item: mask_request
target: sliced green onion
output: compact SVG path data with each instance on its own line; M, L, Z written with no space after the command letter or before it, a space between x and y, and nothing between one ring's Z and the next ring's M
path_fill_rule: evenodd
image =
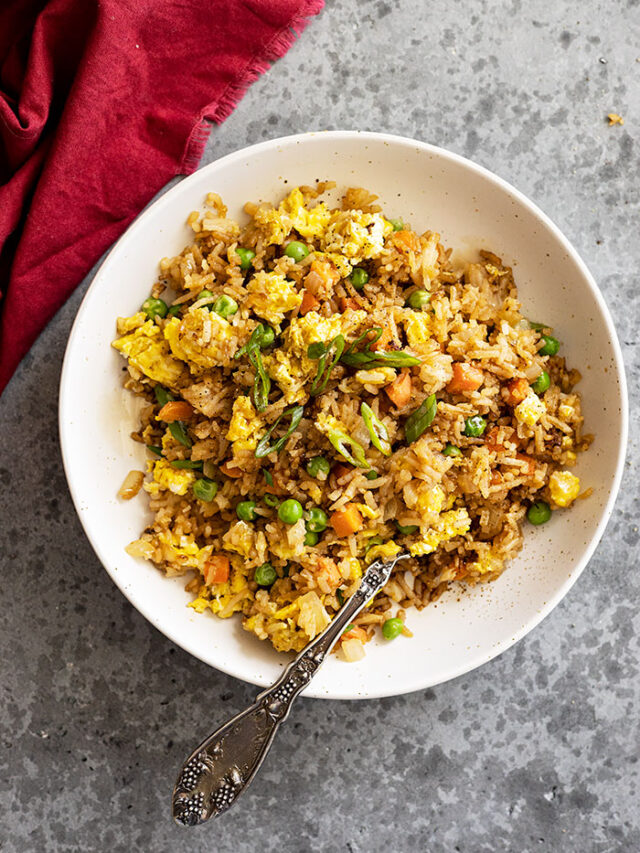
M419 530L419 525L405 525L407 526L400 525L396 520L396 526L400 534L405 535L411 535L415 533Z
M274 482L273 477L269 470L265 468L261 469L264 479L268 486L273 486Z
M170 432L174 439L184 446L188 448L192 447L192 442L188 435L185 424L180 421L174 421L168 424L168 426Z
M336 591L336 597L340 606L342 607L344 603L344 595L341 589L338 588Z
M386 456L390 456L392 451L387 428L379 419L367 403L362 402L361 407L361 415L364 421L370 436L372 444L382 453Z
M217 482L204 478L200 478L195 481L192 488L195 497L204 502L210 502L214 499L219 487Z
M278 497L272 494L264 494L263 500L266 505L270 507L278 507L280 502Z
M234 356L236 360L247 354L249 355L252 351L262 349L271 345L275 338L275 332L270 326L259 323L253 331L246 344L237 351Z
M349 623L345 628L343 632L342 631L343 634L347 633L355 627L354 623Z
M162 386L157 384L154 388L154 393L157 401L160 406L164 406L167 402L172 401L175 399L173 395Z
M258 443L254 455L258 458L262 458L273 452L279 452L285 445L287 440L297 427L303 415L304 406L294 406L284 411L272 425ZM271 436L279 424L281 420L287 416L291 416L290 426L282 437L270 445Z
M419 438L431 424L435 417L437 409L437 403L435 393L426 398L423 402L412 414L405 423L405 436L408 443L411 444Z
M403 351L375 351L370 348L379 340L383 332L382 327L374 327L362 334L352 343L342 355L340 360L349 366L361 368L365 365L369 368L384 366L402 368L421 364L421 360ZM365 338L369 338L366 344L362 349L358 350L358 346ZM374 337L369 337L373 331Z
M369 466L365 456L365 451L362 445L343 431L338 429L330 429L327 434L330 442L342 457L355 467L368 468ZM349 452L349 446L353 452Z
M530 329L538 331L541 331L546 328L551 328L547 325L549 324L535 322L531 321L527 321Z
M399 219L389 219L388 222L392 225L394 233L404 229L405 226L403 221Z
M149 451L158 456L163 456L163 451L162 447L158 446L151 445L147 445L146 447L148 451Z
M308 357L312 359L319 359L318 369L310 390L311 396L316 396L324 391L333 369L339 360L343 352L345 344L345 337L340 334L335 337L327 344L320 342L310 344L307 350Z
M253 348L248 353L249 359L256 372L252 393L256 410L261 413L268 405L268 398L271 387L271 381L264 368L261 354L259 348Z
M366 546L364 552L366 558L370 549L374 546L384 544L383 538L379 536L373 536L368 542Z
M185 459L183 460L174 460L170 462L171 466L177 469L181 469L202 470L203 465L203 461L196 461L189 459Z

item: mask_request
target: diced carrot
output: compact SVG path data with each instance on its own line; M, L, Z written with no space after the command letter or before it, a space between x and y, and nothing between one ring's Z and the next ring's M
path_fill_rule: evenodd
M330 262L318 259L314 259L310 266L311 271L319 275L325 284L330 287L334 286L340 279L340 275Z
M243 475L243 471L229 460L220 466L220 471L226 476L230 478L235 479L240 477Z
M458 393L477 390L484 383L484 376L482 371L471 364L463 362L454 362L452 365L453 376L445 389L451 393Z
M343 581L342 576L334 560L326 557L322 557L318 559L319 569L316 576L319 583L325 582L332 590L337 588Z
M185 401L169 401L158 411L157 419L168 423L179 420L186 420L192 416L194 412L193 406L189 403Z
M343 463L337 463L332 470L333 475L339 480L346 476L354 470L352 466L341 464Z
M205 582L209 585L226 582L228 580L230 572L230 561L225 555L214 555L205 563L204 570L204 576Z
M373 351L379 351L387 349L392 339L392 332L389 326L388 326L383 329L382 334L378 340L370 344L370 349Z
M400 243L402 247L416 252L420 250L420 244L417 236L414 231L404 230L400 230L394 234L394 239L396 243Z
M527 476L532 476L534 473L536 468L536 464L535 460L531 457L525 454L520 453L516 453L516 458L520 461L528 463Z
M339 304L340 312L343 313L349 309L355 310L359 310L360 306L356 299L351 297L341 297L339 300Z
M303 292L303 296L302 301L300 307L300 314L305 315L309 312L316 309L320 304L319 300L308 290L305 289Z
M385 387L385 391L392 402L397 408L402 408L408 403L411 397L412 389L411 373L407 370L402 370L400 374L389 385Z
M516 406L524 400L529 392L529 385L526 379L522 378L511 380L506 386L503 387L502 393L505 400L509 405Z
M361 513L354 504L348 503L344 508L333 513L330 518L330 522L336 534L341 537L346 537L353 534L362 527L363 521Z
M485 446L489 451L498 453L503 451L506 449L504 445L489 442L485 442Z
M350 630L342 634L340 638L340 643L344 640L353 639L360 639L363 643L367 641L367 636L366 632L362 627L358 626L353 626Z

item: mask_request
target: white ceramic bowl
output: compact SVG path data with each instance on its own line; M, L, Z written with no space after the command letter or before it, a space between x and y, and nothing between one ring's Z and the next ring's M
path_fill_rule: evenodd
M61 379L60 428L65 470L78 514L95 551L115 583L144 616L177 644L216 668L258 685L271 684L285 663L268 646L242 630L238 619L223 620L193 613L181 579L168 580L148 563L128 557L123 548L149 523L144 494L126 503L115 496L127 471L144 466L145 451L128 437L135 424L136 402L120 388L124 360L111 348L116 316L133 314L147 295L161 257L179 253L191 236L184 222L189 212L200 207L208 190L220 193L234 218L243 219L242 206L246 200L276 200L297 184L332 178L339 186L364 186L380 196L387 216L404 218L417 230L432 228L462 256L487 247L513 265L525 316L551 323L570 365L580 368L586 430L596 432L596 441L577 467L584 487L592 486L594 494L540 528L527 527L524 551L495 583L464 592L453 591L420 613L409 611L408 622L415 638L370 643L364 661L350 665L331 655L306 693L314 697L355 698L400 694L433 685L474 669L509 647L530 630L561 600L588 562L610 516L620 480L626 444L627 406L622 360L611 318L595 283L579 256L552 222L518 191L486 170L454 154L417 141L388 135L353 132L327 132L299 135L258 144L225 157L190 176L161 197L129 228L103 263L80 308L68 345Z

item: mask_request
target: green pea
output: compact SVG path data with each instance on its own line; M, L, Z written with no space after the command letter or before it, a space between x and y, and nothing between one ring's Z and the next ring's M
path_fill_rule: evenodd
M262 331L259 337L259 345L261 349L267 348L272 345L275 339L275 332L273 328L267 325L263 325Z
M378 479L379 475L379 473L372 469L368 471L364 475L366 479L371 481L372 480Z
M389 619L388 619L383 623L382 632L385 639L392 640L398 637L402 633L404 625L403 621L400 618L394 617Z
M314 507L309 510L307 516L306 529L311 532L318 533L326 529L328 522L327 514L320 507Z
M462 456L462 452L460 448L448 442L442 452L445 456L454 458Z
M545 392L550 386L550 379L549 375L546 371L542 371L542 373L538 377L532 384L532 388L537 394L541 394Z
M558 340L554 337L549 335L542 335L541 338L544 344L538 351L540 355L555 356L559 350L560 345Z
M355 267L352 272L350 277L351 283L355 290L358 291L362 290L364 286L369 280L369 275L367 271L360 267Z
M224 318L234 315L238 310L238 304L235 299L223 293L216 301L213 306L213 309L216 313Z
M400 534L405 535L411 535L415 533L419 530L419 525L405 525L407 526L400 525L396 520L396 525L398 530Z
M309 531L305 534L304 541L304 545L308 547L312 547L316 545L320 538L320 534L316 532Z
M527 511L527 518L530 523L537 526L546 523L551 518L552 512L548 503L544 501L541 500L533 502Z
M278 510L278 515L281 521L287 524L295 524L303 515L303 508L299 501L292 499L286 499L280 506Z
M236 513L239 519L247 522L254 521L256 517L255 509L257 505L255 501L249 500L238 502L236 509Z
M269 587L274 583L277 578L277 573L271 563L265 562L255 570L254 577L255 582L260 586L265 587Z
M405 226L403 221L399 219L390 219L387 221L392 225L394 233L404 229Z
M167 316L172 317L179 316L180 313L183 306L179 303L168 308Z
M430 298L430 294L425 290L415 290L409 297L407 301L408 306L415 309L421 309L429 304Z
M192 487L195 497L204 502L210 502L214 499L219 487L217 482L204 478L200 478L195 481Z
M487 427L487 422L485 418L479 415L476 415L465 419L465 423L464 434L469 437L481 437Z
M149 297L142 303L142 309L149 319L153 319L156 317L164 318L169 310L165 300Z
M203 289L197 296L195 301L198 301L202 299L213 299L214 295L211 291L207 289ZM204 307L209 307L209 310L213 310L213 305Z
M291 241L285 249L285 255L293 259L294 261L299 262L308 256L309 250L306 245L299 241Z
M240 268L245 271L249 269L255 256L255 252L250 249L240 247L236 249L236 252L240 258Z
M325 457L317 456L309 460L306 465L306 470L309 476L316 478L321 474L328 475L331 467L329 462Z
M381 536L374 536L369 539L365 548L365 558L368 554L369 550L377 545L381 545L385 543Z

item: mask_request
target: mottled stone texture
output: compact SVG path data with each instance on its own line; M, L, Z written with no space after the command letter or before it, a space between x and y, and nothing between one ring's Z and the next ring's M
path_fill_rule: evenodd
M69 329L91 274L41 337L0 401L2 606L1 610L0 851L36 851L310 851L492 851L639 851L640 843L638 780L639 729L638 422L638 141L640 58L638 2L480 0L331 0L288 56L253 86L230 119L212 133L204 163L252 142L307 129L354 128L391 131L424 139L471 157L509 180L540 204L572 240L596 276L613 313L624 350L631 390L631 439L625 479L614 517L587 571L559 607L533 633L499 658L461 679L415 695L360 703L301 701L243 804L214 825L196 830L179 830L170 822L170 790L178 765L199 737L250 701L255 689L216 672L175 647L134 611L101 568L76 519L62 471L56 420L58 378ZM611 111L624 115L625 125L609 128L604 116Z

